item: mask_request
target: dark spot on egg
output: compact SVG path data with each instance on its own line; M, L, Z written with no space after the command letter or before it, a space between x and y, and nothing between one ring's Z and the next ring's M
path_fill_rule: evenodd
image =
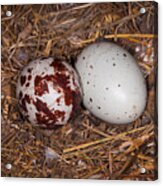
M28 112L26 105L28 103L29 104L30 103L30 99L29 95L25 94L25 95L21 100L21 105L22 109L26 112Z
M85 56L83 56L83 60L85 60Z
M28 73L31 73L33 69L34 68L28 68L27 72L28 70Z
M42 77L38 75L35 77L34 83L35 95L37 95L41 96L45 93L49 93L49 91L47 81L50 81L52 77L48 75L44 77Z
M98 107L99 111L101 108L99 105Z
M25 84L26 80L26 76L21 76L20 79L21 86L23 86Z
M94 66L90 65L90 68L93 69L93 67Z
M26 85L26 87L29 87L30 83L28 82Z
M61 118L61 121L63 121L65 117L65 112L63 111L57 110L54 112L55 116L56 117Z
M114 56L112 59L113 60L115 60Z
M113 62L113 66L116 66L115 62L114 64Z
M127 57L127 54L125 53L122 55L125 57Z
M28 77L29 82L32 78L32 76L30 74Z
M87 80L87 84L90 84L89 80L88 82Z
M90 102L93 102L93 100L94 99L90 98Z
M117 121L118 120L121 118L117 117Z
M19 94L19 99L21 99L23 95L22 91L20 91Z
M109 88L107 87L104 89L109 90Z
M91 74L92 73L88 73L89 77Z
M60 102L62 97L58 97L55 101L56 101L59 106L60 104Z
M54 71L61 72L63 73L67 71L67 69L65 65L61 62L57 61L54 61L49 65L54 68Z
M119 85L118 83L118 87L121 87L120 83Z

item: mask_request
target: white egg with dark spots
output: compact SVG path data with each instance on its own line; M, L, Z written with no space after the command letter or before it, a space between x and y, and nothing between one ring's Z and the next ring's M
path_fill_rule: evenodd
M130 53L121 47L113 43L105 42L98 43L92 44L85 48L80 55L79 55L75 66L80 76L83 90L83 103L86 108L94 115L99 118L105 121L110 123L121 124L129 123L137 119L143 112L145 108L146 104L147 94L146 87L146 83L144 78L135 60Z
M67 63L63 61L54 60L53 58L42 58L31 62L26 66L24 68L20 74L18 80L16 93L22 113L31 123L41 125L39 126L50 128L54 127L56 125L65 125L68 121L74 114L79 107L81 99L81 88L80 88L78 76L72 67Z

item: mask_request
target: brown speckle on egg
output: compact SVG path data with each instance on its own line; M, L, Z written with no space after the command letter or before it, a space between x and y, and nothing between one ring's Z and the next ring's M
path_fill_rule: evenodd
M66 112L57 110L53 113L48 107L47 104L43 102L39 99L37 99L36 102L34 100L33 104L35 105L37 110L36 117L39 124L47 124L51 125L53 123L58 121L59 119L60 117L63 122L65 113Z
M20 79L21 86L23 86L25 84L26 80L26 76L21 76Z
M125 53L122 55L125 57L127 57L127 54Z
M21 101L20 104L21 106L24 111L28 112L26 105L28 103L30 103L30 99L29 95L25 94L25 96L19 100Z
M29 82L31 80L32 76L30 74L28 77Z
M60 102L62 98L61 96L59 97L54 101L58 103L59 106L60 104Z
M72 92L70 87L69 86L69 82L70 76L68 75L66 75L66 67L61 63L55 62L51 62L53 63L49 66L53 66L55 68L53 69L59 72L56 72L56 75L54 75L53 80L54 83L57 82L58 86L62 88L65 94L64 93L65 97L65 104L68 105L72 104ZM59 73L60 72L62 73Z
M49 92L47 82L45 80L49 81L50 79L51 81L51 76L46 76L42 77L40 76L36 76L34 82L35 95L37 95L42 96L46 91L48 93Z
M19 99L21 99L23 95L22 91L20 91L19 94Z
M24 86L29 87L30 83L29 82Z
M27 72L28 71L30 74L32 72L33 68L28 68Z
M93 69L93 67L94 66L90 65L90 69Z
M93 100L94 99L90 98L90 102L93 102Z

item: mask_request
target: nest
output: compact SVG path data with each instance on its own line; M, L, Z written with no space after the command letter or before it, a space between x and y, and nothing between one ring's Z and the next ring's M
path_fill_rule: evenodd
M2 6L2 65L1 69L2 75L2 139L2 176L7 177L46 177L53 178L98 179L147 180L153 180L157 179L157 120L156 97L157 57L157 4L153 2L132 2L130 3L95 3L77 4L31 5L15 5ZM18 104L15 94L16 84L18 75L24 66L31 61L40 57L45 57L52 56L63 59L72 64L76 61L77 55L81 52L83 48L92 43L103 40L114 42L126 49L135 57L143 73L147 83L148 97L146 108L142 116L132 123L127 125L115 125L101 121L93 116L81 106L80 114L64 126L53 130L45 130L34 126L22 117L19 111ZM8 9L13 13L10 17L5 16ZM141 13L140 9L147 12Z

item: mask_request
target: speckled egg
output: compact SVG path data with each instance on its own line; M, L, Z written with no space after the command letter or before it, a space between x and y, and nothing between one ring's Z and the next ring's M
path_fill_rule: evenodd
M75 65L78 72L80 76L83 90L83 101L84 105L92 114L101 119L105 121L110 123L121 124L129 123L137 119L143 112L145 108L147 95L146 83L141 71L132 55L127 51L121 47L113 43L109 42L101 42L92 44L85 48L78 57L77 61Z
M19 76L17 84L17 88L16 92L22 114L33 124L40 125L38 126L44 127L51 128L57 125L63 125L67 123L70 118L71 118L78 108L80 104L81 98L81 91L78 76L72 67L68 63L59 60L55 60L51 57L47 58L38 59L29 63L22 71Z

